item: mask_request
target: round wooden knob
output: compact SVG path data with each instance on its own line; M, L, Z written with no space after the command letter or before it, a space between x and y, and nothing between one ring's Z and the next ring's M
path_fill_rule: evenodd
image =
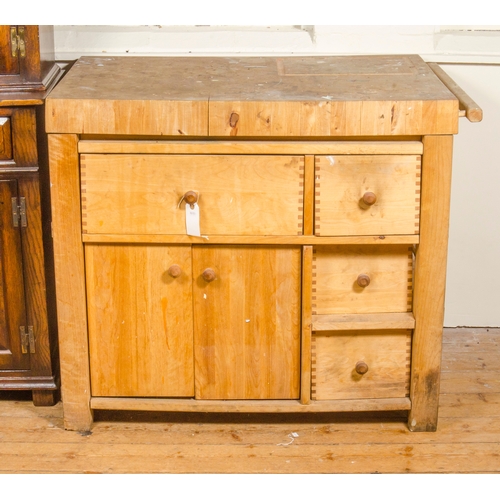
M214 281L216 278L216 274L214 270L210 268L208 268L203 271L202 276L205 281L208 282Z
M362 203L367 206L371 206L376 203L377 198L374 192L365 192L362 198Z
M357 281L358 286L362 287L363 288L367 287L370 283L370 278L368 275L364 274L360 274L357 278L356 283Z
M198 193L197 193L193 191L189 191L184 194L184 201L192 207L198 200Z
M175 278L179 277L182 273L182 270L180 266L176 264L174 264L170 266L167 272L171 277Z
M355 369L356 373L360 374L358 375L363 375L367 373L368 369L368 365L363 361L358 361L356 364Z

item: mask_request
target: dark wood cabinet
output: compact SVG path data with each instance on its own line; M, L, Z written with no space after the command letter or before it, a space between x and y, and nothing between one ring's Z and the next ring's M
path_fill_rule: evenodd
M34 405L50 405L57 402L59 388L56 315L54 298L55 288L52 267L52 246L50 230L50 192L48 175L47 144L44 122L45 97L63 72L54 60L53 26L0 26L0 390L32 390Z

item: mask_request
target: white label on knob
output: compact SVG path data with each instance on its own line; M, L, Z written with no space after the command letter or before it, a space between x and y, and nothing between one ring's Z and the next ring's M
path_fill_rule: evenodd
M200 229L200 220L199 205L196 203L193 204L193 208L186 202L186 231L187 235L194 236L201 236Z

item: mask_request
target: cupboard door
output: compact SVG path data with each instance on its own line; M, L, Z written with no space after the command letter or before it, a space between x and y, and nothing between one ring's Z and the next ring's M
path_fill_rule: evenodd
M299 248L256 246L209 246L193 248L193 281L195 356L195 387L196 399L295 399L299 397L300 351L300 274L301 252Z
M187 246L101 245L87 244L85 254L86 260L91 382L93 396L185 397L194 395L193 366L192 294L191 248Z
M13 180L0 180L0 314L0 370L24 370L30 368L30 348L26 346L23 353L21 342L20 328L24 327L26 334L29 326L26 322L26 315L23 274L20 224L15 228L13 221L12 205L13 201L17 204L17 182Z

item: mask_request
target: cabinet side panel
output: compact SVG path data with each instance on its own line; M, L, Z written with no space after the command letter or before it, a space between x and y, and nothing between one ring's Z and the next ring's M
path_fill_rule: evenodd
M92 422L92 413L89 406L90 392L84 262L83 246L81 240L80 187L77 147L78 137L74 135L48 135L51 188L52 221L54 248L54 261L56 285L59 341L60 351L62 396L66 429L77 430L88 430Z

